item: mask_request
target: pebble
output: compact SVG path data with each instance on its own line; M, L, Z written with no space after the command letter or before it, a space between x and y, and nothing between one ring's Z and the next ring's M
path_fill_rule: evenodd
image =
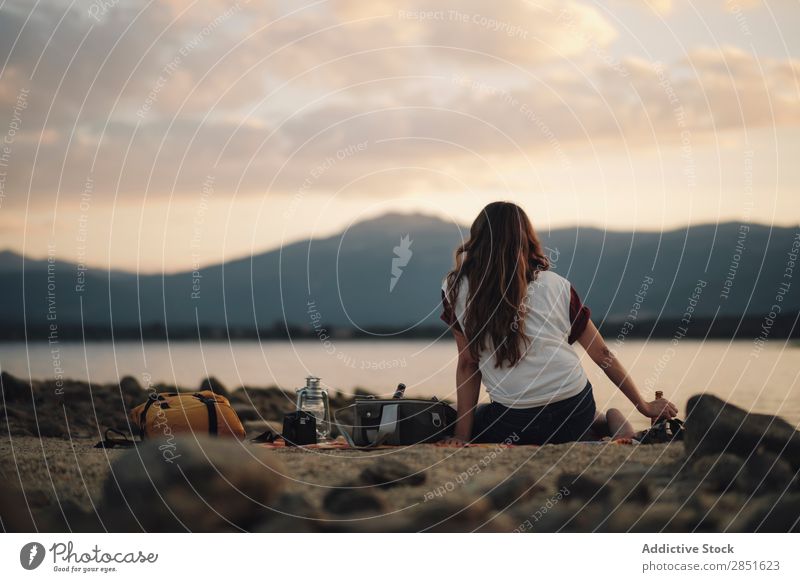
M710 394L702 394L691 397L686 405L688 411L684 441L688 457L693 461L706 455L716 455L727 452L746 458L758 449L762 449L778 454L790 463L794 470L800 469L800 434L788 423L779 417L770 415L749 413Z
M323 506L325 510L334 515L374 514L380 514L386 511L386 506L382 499L375 494L370 488L362 487L351 484L344 484L330 490L324 497L323 502Z
M284 484L283 469L268 450L249 446L232 439L179 437L172 440L151 440L128 451L113 463L103 488L103 503L105 511L124 529L151 531L183 531L202 532L247 530L256 524L270 519L275 513L269 509L282 490Z
M377 459L369 466L362 470L360 477L360 481L366 485L373 485L385 489L403 485L408 486L418 486L426 482L426 476L424 471L415 471L406 464L396 459L385 456Z

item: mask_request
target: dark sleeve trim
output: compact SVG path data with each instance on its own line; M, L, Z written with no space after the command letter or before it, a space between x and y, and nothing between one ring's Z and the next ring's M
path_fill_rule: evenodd
M443 310L439 318L446 323L450 328L462 333L463 333L462 329L458 321L453 308L447 299L444 289L441 292L441 299Z
M590 320L591 312L587 306L583 305L580 298L574 288L570 286L569 320L571 326L568 338L568 343L573 344L581 336Z

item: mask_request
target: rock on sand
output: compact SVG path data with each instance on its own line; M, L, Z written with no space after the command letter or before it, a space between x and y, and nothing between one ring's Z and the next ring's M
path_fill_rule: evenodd
M245 530L274 516L270 506L282 491L284 479L282 465L264 450L230 439L195 438L185 437L167 441L153 440L127 452L111 465L111 471L104 484L104 511L113 522L115 530L174 531L213 532Z

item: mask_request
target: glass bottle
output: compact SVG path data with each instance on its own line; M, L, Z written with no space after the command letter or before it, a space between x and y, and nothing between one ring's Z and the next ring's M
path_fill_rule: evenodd
M306 412L314 416L316 420L317 441L319 442L327 440L330 433L330 413L328 393L320 384L320 378L312 376L307 376L305 387L297 389L297 399L296 404L297 410Z
M663 391L658 390L660 391L655 391L655 400L659 400L663 398ZM662 417L660 415L659 417L651 419L651 426L656 424L660 421Z

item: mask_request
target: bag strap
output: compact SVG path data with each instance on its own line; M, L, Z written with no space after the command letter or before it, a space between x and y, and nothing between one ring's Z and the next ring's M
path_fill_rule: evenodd
M147 414L151 406L158 400L163 400L163 396L159 394L151 394L148 398L140 415L139 422L139 428L140 436L141 440L145 440L146 434L146 429Z
M200 394L195 394L193 395L206 405L208 413L209 433L212 436L218 436L218 425L216 405L217 401L213 398Z
M676 418L671 419L663 419L658 421L648 429L641 431L633 437L642 444L667 443L674 440L677 441L683 440L684 423Z
M346 431L338 420L337 416L337 412L333 412L333 422L340 432L345 438L350 447L364 449L373 448L381 445L396 431L398 420L398 414L399 404L387 404L382 407L381 416L381 420L376 437L365 446L360 446L355 443L353 436ZM355 403L339 410L339 412L358 406ZM355 426L352 430L355 431Z
M334 424L338 429L341 434L343 435L349 446L355 448L359 448L355 443L353 438L344 428L338 420L337 415L337 411L333 411L332 416ZM350 405L339 410L338 412L352 408L353 408L357 405L355 403Z
M136 442L128 437L128 435L118 430L109 427L104 433L104 439L96 444L94 448L113 448L117 447L128 448L135 446ZM111 433L118 435L123 438L113 438L108 435L113 434Z
M672 440L676 440L680 441L683 440L684 424L681 420L677 418L673 418L668 421L669 428L672 434Z
M379 446L385 442L396 430L398 421L398 414L399 404L390 404L382 406L381 416L381 420L376 438L367 447L374 447Z
M280 439L282 435L273 431L272 429L267 429L267 430L249 440L252 442L259 443L274 443L279 437Z
M209 428L209 434L213 436L218 436L218 421L216 405L217 403L216 399L197 393L192 395L206 405L208 414ZM141 440L145 440L146 434L147 413L153 404L158 401L165 401L164 394L150 395L139 417L139 431ZM166 394L169 395L178 395L176 394Z

